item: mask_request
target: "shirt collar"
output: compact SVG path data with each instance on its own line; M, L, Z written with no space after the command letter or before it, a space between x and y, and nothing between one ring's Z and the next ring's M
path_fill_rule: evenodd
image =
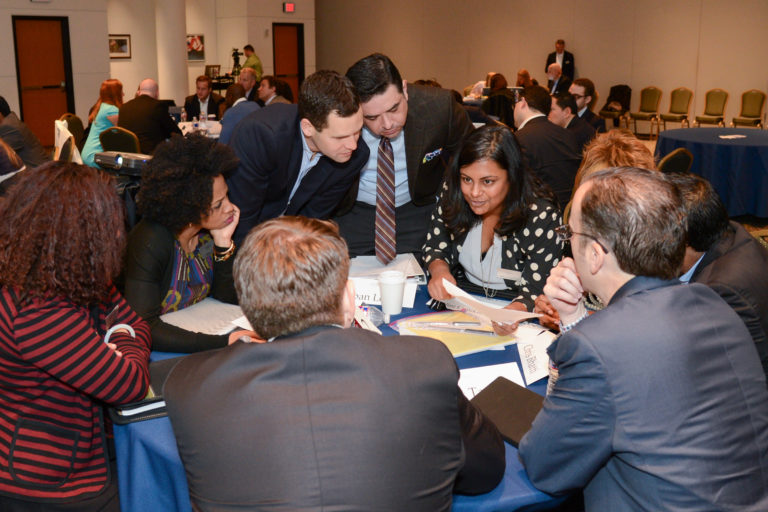
M243 97L238 99L233 103L232 107L239 104L240 103L247 101L247 98L245 97Z
M692 266L689 270L679 277L679 280L684 283L689 283L695 272L699 264L700 264L706 253L703 253L699 258Z

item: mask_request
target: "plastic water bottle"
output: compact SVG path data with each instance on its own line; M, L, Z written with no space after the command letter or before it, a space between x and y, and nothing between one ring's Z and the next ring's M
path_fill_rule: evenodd
M187 118L187 114L185 109L183 106L181 109L180 118L181 122L186 122Z

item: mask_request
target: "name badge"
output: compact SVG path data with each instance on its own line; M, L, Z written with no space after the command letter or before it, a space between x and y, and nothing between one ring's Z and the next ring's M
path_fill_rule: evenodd
M517 271L499 268L497 273L497 277L501 278L501 279L513 281L517 284L521 281L522 275L522 271Z

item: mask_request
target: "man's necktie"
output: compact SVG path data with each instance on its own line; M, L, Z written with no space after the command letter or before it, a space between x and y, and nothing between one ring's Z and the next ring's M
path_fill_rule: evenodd
M387 264L394 259L396 254L395 229L395 180L393 150L388 138L382 137L379 146L377 169L377 192L375 226L375 254L380 263Z

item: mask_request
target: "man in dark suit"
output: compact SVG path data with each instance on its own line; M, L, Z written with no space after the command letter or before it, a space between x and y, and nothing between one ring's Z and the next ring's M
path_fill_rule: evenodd
M151 79L145 79L140 83L137 95L134 99L123 104L119 109L118 126L131 131L138 137L140 144L140 151L144 154L151 154L157 145L167 139L174 133L181 134L180 130L169 114L167 104L158 101L159 89L157 83Z
M347 76L355 86L361 99L365 126L362 137L371 153L357 183L352 188L335 218L353 256L375 254L376 223L377 183L379 177L378 160L384 138L391 146L394 171L394 224L396 253L416 252L420 253L445 170L453 153L458 149L463 138L473 127L466 112L453 98L449 90L406 83L392 61L383 54L373 54L358 61L347 72Z
M226 94L225 101L228 106L221 120L221 130L218 141L223 144L228 144L235 127L243 118L261 108L257 103L247 100L243 86L239 83L230 85L227 89Z
M580 78L573 81L568 90L574 97L576 101L578 112L578 116L592 126L598 133L602 133L606 132L606 128L605 119L594 114L592 110L597 100L597 96L594 84L590 79L584 78Z
M570 240L574 259L566 258L551 272L544 292L560 315L562 335L548 349L553 368L551 388L534 423L519 445L520 455L532 483L542 491L557 494L584 487L585 511L626 510L734 510L755 512L768 510L768 390L752 339L740 318L712 289L700 284L681 285L676 279L685 251L685 213L677 189L657 171L621 167L592 174L576 191L569 225L560 234ZM584 306L585 291L594 293L607 307L589 317Z
M547 117L551 108L551 98L542 86L530 86L521 93L521 99L516 103L514 112L517 129L516 136L529 166L537 176L553 190L561 207L565 206L570 199L574 181L581 159L573 135L563 128L548 121Z
M548 55L545 67L545 72L548 72L551 64L556 63L560 65L563 74L571 78L575 77L575 59L572 53L565 50L565 41L562 39L558 39L555 44L556 51L551 53Z
M257 93L258 89L258 82L256 76L256 72L251 68L242 68L240 73L239 80L240 85L244 88L247 101L258 101L258 97Z
M301 215L318 218L328 218L337 207L357 178L362 167L368 158L368 146L358 143L363 122L359 99L351 83L344 77L332 71L317 71L302 83L298 105L276 104L247 115L235 128L229 143L240 160L239 168L227 178L230 198L242 211L234 238L238 244L252 227L266 220L282 215Z
M199 75L196 80L196 94L186 97L184 107L189 121L195 118L200 119L201 111L207 115L212 115L220 120L224 110L224 99L218 94L212 91L212 83L211 78L205 75Z
M551 122L566 129L572 134L577 145L579 155L583 154L584 148L596 135L595 129L576 115L577 108L574 96L568 92L561 92L552 96L551 108L548 117Z
M560 92L568 91L571 84L571 78L563 73L559 64L555 63L549 65L547 73L548 81L548 87L550 94L556 94Z
M15 112L12 112L6 100L0 95L0 138L13 149L22 160L24 164L27 168L31 169L51 160L51 157L46 152L36 135L19 119Z
M681 281L703 283L715 290L739 315L753 338L764 372L768 377L768 251L738 223L729 221L727 211L716 192L707 180L694 174L671 174L667 177L677 186L682 196L686 211L688 231L686 251Z
M240 304L253 329L268 343L237 342L225 348L187 356L171 372L164 387L164 395L186 473L194 510L272 509L299 510L338 510L449 511L453 492L474 494L492 491L505 473L505 448L494 425L468 402L457 386L458 372L451 353L437 340L413 336L385 337L362 329L348 329L356 312L354 285L348 280L349 262L346 245L331 222L288 216L268 221L255 228L240 247L233 273Z

